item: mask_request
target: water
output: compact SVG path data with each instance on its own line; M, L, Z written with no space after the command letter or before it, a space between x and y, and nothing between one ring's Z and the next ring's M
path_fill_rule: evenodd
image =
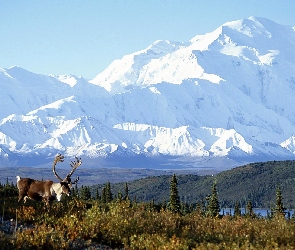
M271 213L271 211L270 209L260 208L253 208L254 213L259 216L263 217L267 217L267 215ZM234 215L234 208L222 208L220 212L221 215ZM291 216L295 213L294 209L286 209L285 211L286 217L293 217ZM245 214L246 212L245 208L240 208L241 214Z

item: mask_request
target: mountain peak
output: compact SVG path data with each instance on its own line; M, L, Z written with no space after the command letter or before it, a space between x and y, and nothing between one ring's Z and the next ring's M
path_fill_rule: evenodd
M181 84L185 79L194 78L198 78L208 80L214 83L218 83L224 78L216 76L216 74L207 74L198 62L196 51L222 51L225 46L229 43L235 45L233 46L250 44L252 48L251 39L257 42L258 36L263 35L265 39L269 39L273 36L263 25L269 26L273 23L271 21L263 18L250 17L246 19L226 23L212 32L202 35L195 36L188 42L184 43L174 42L166 40L157 40L145 49L123 57L121 60L114 61L106 70L94 78L91 82L104 88L112 93L121 93L134 88L140 88L145 87L163 82L168 82L174 84ZM259 45L264 43L264 41L259 41Z
M266 36L264 37L271 38L272 36L270 27L271 28L273 29L273 25L277 26L279 25L265 18L261 18L252 16L248 18L236 21L229 22L222 25L222 27L226 27L241 33L247 36L252 37L259 35Z

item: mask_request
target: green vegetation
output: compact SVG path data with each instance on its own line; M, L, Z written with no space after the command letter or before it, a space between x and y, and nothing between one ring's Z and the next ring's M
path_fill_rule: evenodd
M278 214L284 215L285 208L283 204L281 190L279 184L276 190L276 200L275 213Z
M209 216L213 217L217 217L219 215L220 209L218 198L217 190L216 186L216 182L214 180L212 187L212 192L210 196L209 194L206 198L208 201L208 207L207 211Z
M180 201L178 193L178 184L177 179L175 174L174 174L171 180L170 187L170 200L169 200L167 208L171 211L176 213L180 212Z
M293 166L294 162L286 162L286 166L272 162L263 164L251 164L222 173L218 175L201 177L192 175L151 177L132 182L113 185L109 182L102 186L84 186L79 189L74 186L71 197L63 197L62 202L53 202L50 211L45 210L41 202L30 201L18 205L16 187L12 184L0 185L0 208L6 222L16 218L18 227L14 227L12 231L0 233L0 246L4 249L83 249L95 247L100 248L123 249L294 249L295 219L284 215L285 201L289 201L293 198L285 196L286 190L285 179L280 179L283 175L291 183L289 166ZM266 178L260 180L260 187L273 178L270 190L268 194L272 201L273 212L266 218L256 215L253 211L254 202L246 195L239 198L235 195L227 197L225 194L230 194L234 184L232 178L242 181L244 185L251 182L253 186L246 186L242 189L237 189L236 193L254 194L256 174ZM159 202L151 199L145 201L134 195L135 190L142 190L144 186L145 196L152 195L162 187L162 191ZM219 215L222 194L223 203L233 204L235 215ZM244 200L247 214L241 215L240 210ZM192 202L188 202L188 197L195 197ZM289 174L285 175L284 171L289 171ZM238 181L235 186L242 185ZM200 192L207 187L206 192ZM230 197L236 197L232 201ZM281 172L280 167L285 170ZM226 187L230 190L222 189Z
M295 208L295 161L269 161L271 162L253 163L222 172L216 175L212 176L184 175L177 175L178 183L178 190L181 202L188 203L197 203L206 199L207 195L210 194L212 184L215 180L218 188L218 197L220 207L229 207L234 208L236 202L239 202L240 208L245 208L250 199L254 208L263 208L272 209L276 201L275 195L277 186L280 185L281 193L284 198L284 204L287 209ZM160 203L169 198L170 192L169 187L170 185L171 175L164 175L162 176L149 177L129 182L128 183L130 199L134 200L147 202L152 200L156 203ZM124 191L125 183L112 183L112 189L114 194ZM97 188L101 190L103 185L90 186L93 194Z

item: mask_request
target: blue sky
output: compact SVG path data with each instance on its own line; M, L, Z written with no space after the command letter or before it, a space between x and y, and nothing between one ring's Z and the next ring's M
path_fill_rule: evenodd
M0 0L0 68L8 68L15 65L40 74L72 74L86 78L91 79L101 72L114 60L147 47L156 40L170 40L184 42L189 40L196 35L200 35L214 30L225 22L246 18L250 16L266 17L278 23L295 26L295 0L184 0L180 1L156 0L110 1L89 0Z

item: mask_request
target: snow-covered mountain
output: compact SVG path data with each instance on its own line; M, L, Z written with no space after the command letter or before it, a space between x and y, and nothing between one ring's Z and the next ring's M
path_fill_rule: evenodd
M209 167L223 169L247 162L263 160L295 159L295 153L295 58L295 27L281 25L264 18L250 17L246 19L226 23L210 33L196 36L187 42L157 41L147 48L114 61L109 67L90 81L71 75L56 76L52 75L46 76L32 73L18 67L0 70L0 166L41 165L51 161L57 151L69 156L81 156L88 159L88 164L100 166L137 167L172 168L198 168Z

